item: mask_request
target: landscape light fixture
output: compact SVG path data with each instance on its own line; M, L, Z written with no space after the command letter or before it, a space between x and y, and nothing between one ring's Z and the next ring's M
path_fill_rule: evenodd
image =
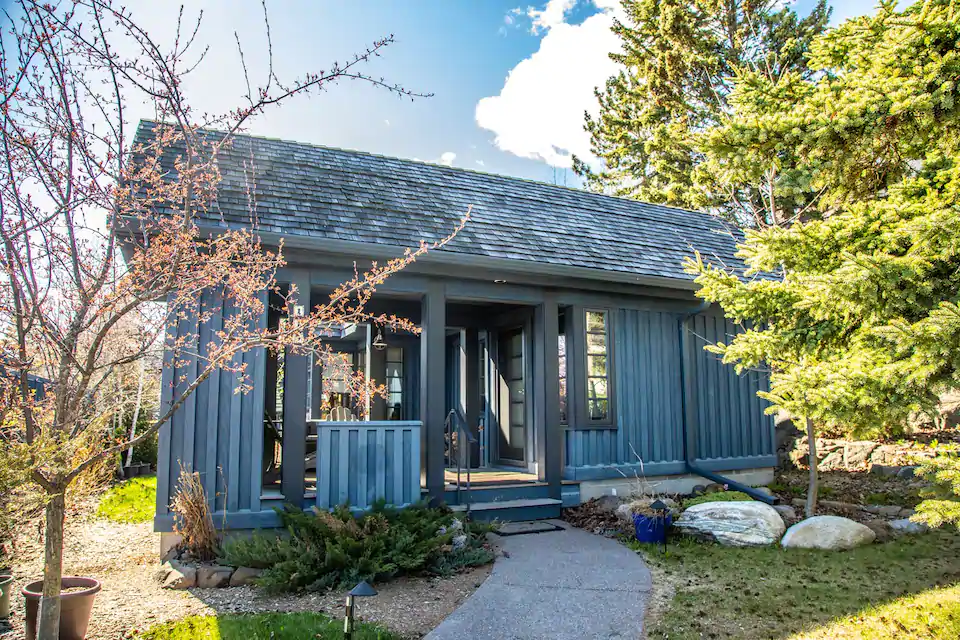
M667 515L669 511L669 508L662 500L658 499L650 504L650 509L654 511L657 520L658 530L663 530L663 535L661 539L661 550L665 555L666 549L666 539Z
M344 624L344 636L345 640L352 640L354 627L355 603L355 598L360 597L370 597L378 595L378 592L369 584L365 581L362 581L353 588L348 594L346 598Z

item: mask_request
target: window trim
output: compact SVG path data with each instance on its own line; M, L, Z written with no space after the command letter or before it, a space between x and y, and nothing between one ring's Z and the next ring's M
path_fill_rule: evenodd
M569 367L569 355L567 376L568 394L573 384L575 404L570 415L575 415L576 429L617 429L616 400L615 315L613 308L593 305L574 307L574 340L578 341L573 347L577 356L572 372ZM586 319L589 312L600 312L605 314L606 320L605 324L607 369L607 396L608 406L607 417L599 420L590 418L588 412L587 384L589 379L588 362L588 347ZM566 348L571 349L570 335Z

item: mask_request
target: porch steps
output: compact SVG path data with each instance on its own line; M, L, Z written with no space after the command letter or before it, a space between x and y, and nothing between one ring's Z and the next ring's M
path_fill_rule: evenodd
M470 514L473 519L484 521L492 520L509 521L524 521L557 518L561 516L562 500L546 498L523 498L519 499L482 502L474 502L470 504ZM458 512L465 512L468 506L464 504L450 506L452 510Z
M561 499L549 498L549 485L541 482L534 483L474 486L469 492L465 489L461 490L459 500L455 489L448 488L444 494L445 501L454 511L465 511L466 501L470 500L471 516L479 520L524 521L559 517L562 508L575 506L580 503L580 493L579 482L564 482L561 489Z

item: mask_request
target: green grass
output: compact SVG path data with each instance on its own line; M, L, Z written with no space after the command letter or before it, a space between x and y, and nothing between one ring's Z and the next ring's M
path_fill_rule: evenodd
M643 552L648 562L676 589L672 600L651 626L650 638L690 639L715 638L757 639L802 637L825 638L954 638L958 634L932 635L927 629L954 629L958 619L957 584L960 580L960 535L955 531L934 531L925 535L905 537L889 543L869 545L845 553L772 547L741 549L694 542L688 539L669 545L667 555L634 542L627 543ZM892 636L883 632L887 627L898 630Z
M157 481L155 476L145 476L130 479L115 485L106 491L100 502L97 512L98 517L120 523L139 523L151 521L155 514Z
M855 614L807 633L795 635L795 640L835 640L846 639L869 640L884 640L891 638L941 639L960 638L960 584L952 587L933 589Z
M135 637L145 640L300 640L305 639L328 640L343 639L343 620L335 620L323 615L309 612L293 613L274 613L209 616L193 616L177 621L156 626ZM364 623L357 623L353 636L355 640L399 640L399 636L380 627Z

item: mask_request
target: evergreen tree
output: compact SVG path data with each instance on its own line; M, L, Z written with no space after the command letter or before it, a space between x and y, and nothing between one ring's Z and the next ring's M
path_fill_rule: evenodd
M739 252L749 268L744 275L695 260L687 264L701 286L700 296L720 304L729 317L746 325L747 331L711 348L739 368L761 366L771 368L770 391L764 395L776 407L857 436L898 430L912 413L932 409L942 391L960 387L960 116L956 88L960 77L960 0L925 0L898 12L894 2L883 3L876 15L851 20L810 43L809 76L786 72L777 84L753 74L740 75L729 100L737 107L729 121L704 134L705 167L749 177L766 161L788 150L795 162L792 176L820 196L811 203L812 219L786 227L746 231Z
M596 93L601 109L596 119L586 114L586 127L591 135L592 153L603 161L603 169L596 173L576 157L574 167L590 189L657 203L711 210L743 224L764 224L778 221L763 219L764 190L751 182L723 183L697 168L706 160L700 138L704 131L720 123L732 110L731 93L735 78L744 73L755 74L775 84L788 72L809 79L806 54L812 39L824 31L830 13L823 0L804 19L777 0L625 0L623 5L627 19L625 23L616 22L613 28L623 44L623 52L611 56L623 68Z

